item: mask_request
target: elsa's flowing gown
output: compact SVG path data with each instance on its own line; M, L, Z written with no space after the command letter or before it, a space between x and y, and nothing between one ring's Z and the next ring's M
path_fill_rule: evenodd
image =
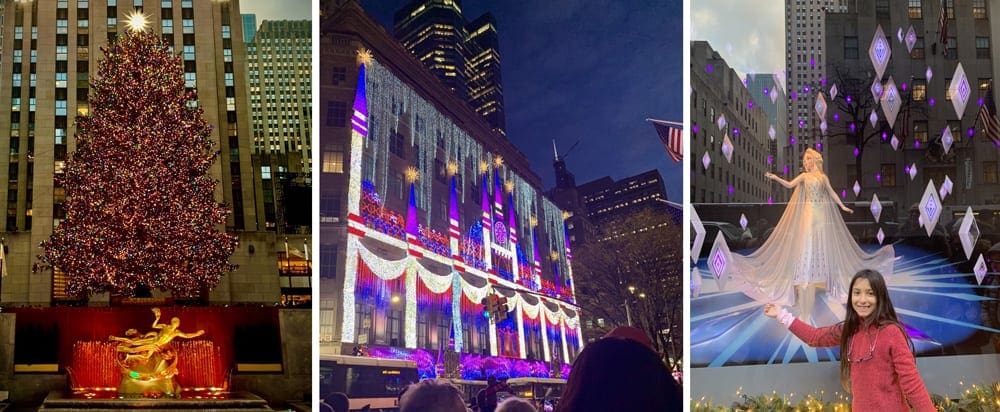
M735 282L744 294L758 301L777 303L792 306L795 302L795 285L820 284L825 285L828 296L846 302L850 280L860 269L874 269L886 276L892 275L894 252L892 245L884 246L873 254L863 252L851 235L842 217L838 204L831 197L827 176L821 172L807 172L800 175L784 213L769 238L759 249L746 256L734 254L731 273Z

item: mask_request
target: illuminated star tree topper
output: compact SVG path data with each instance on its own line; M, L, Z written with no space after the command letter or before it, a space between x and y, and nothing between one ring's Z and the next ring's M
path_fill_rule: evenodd
M59 223L50 239L43 243L43 262L66 273L68 278L67 292L76 296L107 291L131 296L137 288L164 289L179 297L192 297L217 285L221 275L234 269L229 259L237 243L235 236L219 231L230 211L213 197L217 182L207 174L217 155L210 137L212 129L195 103L197 98L194 91L186 90L182 62L152 32L135 29L124 33L103 50L104 57L91 84L90 113L76 117L76 150L68 161L64 173L56 173L57 185L66 189L66 202L56 207L65 211L65 219Z

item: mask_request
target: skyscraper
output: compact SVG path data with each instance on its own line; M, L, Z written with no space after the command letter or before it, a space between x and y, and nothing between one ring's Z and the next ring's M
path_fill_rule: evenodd
M256 14L242 14L243 32L243 37L244 43L249 43L253 40L256 33L257 26L256 21Z
M221 153L208 173L221 182L216 188L216 198L232 209L225 228L241 232L241 245L252 245L256 239L251 233L264 227L254 194L251 154L252 145L248 107L244 48L232 43L242 35L238 1L212 2L185 0L122 4L113 0L96 0L72 2L62 0L53 2L28 1L4 2L0 49L0 83L11 86L0 87L0 150L11 155L0 158L0 181L9 187L0 194L0 204L6 204L6 218L1 223L9 250L9 277L3 279L2 302L48 303L73 297L64 296L58 275L54 280L51 271L32 272L37 244L49 238L54 226L64 219L65 188L53 182L64 172L68 155L76 149L74 116L88 112L89 79L103 57L100 49L123 31L132 12L145 14L148 29L162 35L163 41L182 55L187 87L196 88L205 119L215 126L212 137ZM235 283L262 283L251 266L247 266L217 289L228 300L277 301L277 280L271 269L273 293L231 294L241 289ZM232 261L245 266L251 257L238 249ZM266 258L262 252L253 259Z
M802 154L806 147L816 148L815 143L825 143L820 127L820 122L813 108L816 95L815 91L822 87L827 65L827 54L824 48L825 38L825 14L846 12L848 0L785 0L785 34L786 38L785 59L787 78L787 130L789 134L785 139L795 138L795 144L790 144L790 150L786 151L787 163L792 171L800 171Z
M460 0L412 0L397 11L394 17L394 36L449 88L466 101L490 124L494 131L506 135L498 37L495 18L489 12L467 24L462 13Z

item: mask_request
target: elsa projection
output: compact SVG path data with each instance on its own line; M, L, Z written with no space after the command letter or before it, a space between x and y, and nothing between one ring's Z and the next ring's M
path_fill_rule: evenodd
M840 213L853 211L841 202L822 169L822 154L810 148L803 155L803 172L789 182L771 173L766 173L765 177L793 190L785 210L771 235L761 247L747 256L734 254L730 273L741 291L748 296L760 302L772 302L789 306L797 304L801 318L808 318L813 306L817 288L823 287L830 298L846 303L851 276L862 269L871 269L887 275L893 274L894 248L888 244L872 254L865 253L853 239Z

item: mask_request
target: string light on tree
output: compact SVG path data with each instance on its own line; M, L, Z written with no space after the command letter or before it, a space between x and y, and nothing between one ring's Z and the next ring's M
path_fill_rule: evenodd
M66 216L43 246L42 262L65 272L68 276L67 293L77 296L107 291L130 296L139 286L169 290L176 296L190 297L217 285L221 275L235 268L227 261L238 243L235 236L218 231L230 212L213 198L217 182L207 174L217 155L210 137L212 128L206 121L200 108L187 106L197 99L195 92L185 90L182 61L150 31L128 31L105 48L92 88L89 114L77 116L76 149L58 181L66 190Z
M127 16L127 28L132 31L137 32L144 32L148 25L148 21L146 17L142 12L135 11Z

